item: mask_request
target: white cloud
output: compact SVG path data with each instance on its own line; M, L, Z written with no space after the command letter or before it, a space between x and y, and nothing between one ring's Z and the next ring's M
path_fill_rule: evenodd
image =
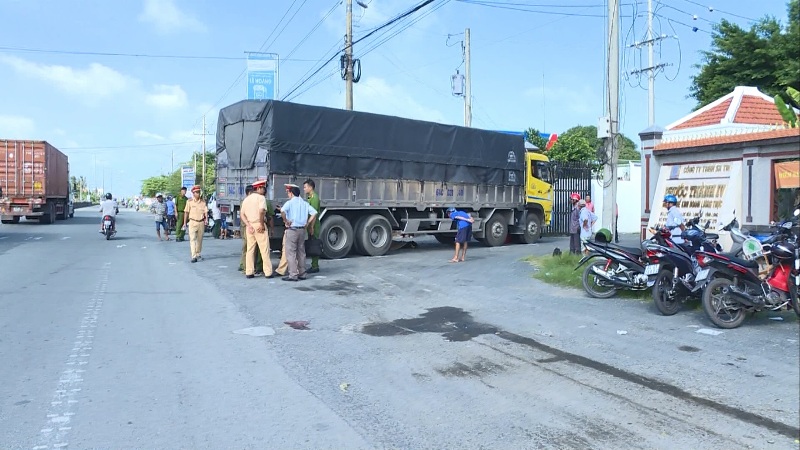
M158 140L160 141L165 139L164 137L158 134L149 132L144 130L139 130L134 133L134 137L147 140Z
M78 69L66 66L41 64L28 61L17 57L0 55L0 62L11 67L18 73L29 78L34 78L49 83L57 88L70 94L83 96L88 99L102 97L107 97L130 89L138 84L137 80L122 74L113 69L98 63L93 63L84 69Z
M443 123L446 122L444 114L437 110L426 106L420 103L411 95L407 94L408 90L396 85L392 85L382 78L372 77L362 80L357 86L354 101L355 109L362 111L384 114Z
M194 31L203 32L207 30L206 26L202 22L182 11L176 5L174 0L144 0L144 11L139 15L139 20L152 24L159 32L164 34L182 31Z
M187 105L187 95L180 85L155 85L152 93L148 93L145 98L147 103L158 108L167 109L181 108Z
M0 138L9 139L34 139L35 125L33 120L27 117L10 115L0 115Z

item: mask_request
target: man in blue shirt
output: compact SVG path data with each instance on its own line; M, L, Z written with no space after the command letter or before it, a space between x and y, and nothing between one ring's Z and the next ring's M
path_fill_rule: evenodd
M664 198L663 204L668 209L665 227L669 229L672 235L671 240L676 244L680 244L684 243L684 239L681 236L685 228L683 215L677 206L678 201L675 195L671 194L667 194Z
M169 227L170 231L175 230L177 221L176 216L175 208L176 206L172 196L168 194L166 203L167 215L167 220Z
M447 208L447 213L451 220L457 221L458 230L455 239L455 252L454 256L449 262L453 263L465 260L467 250L468 242L472 237L472 224L474 223L474 219L467 213L463 211L458 211L453 207Z
M281 279L285 281L296 281L306 279L305 252L305 242L309 230L313 230L314 223L318 212L305 200L300 195L299 187L292 185L286 186L289 199L281 209L281 215L285 225L284 251L288 262L288 275Z

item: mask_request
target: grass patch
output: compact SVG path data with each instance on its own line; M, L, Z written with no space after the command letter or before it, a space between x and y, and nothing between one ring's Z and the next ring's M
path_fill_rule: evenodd
M583 290L582 279L583 271L586 265L582 266L579 270L575 269L583 255L563 254L560 256L554 256L550 255L542 256L530 256L522 259L534 267L533 277L546 283L555 285ZM651 289L643 291L635 291L621 290L617 291L617 296L622 297L640 300L651 300Z

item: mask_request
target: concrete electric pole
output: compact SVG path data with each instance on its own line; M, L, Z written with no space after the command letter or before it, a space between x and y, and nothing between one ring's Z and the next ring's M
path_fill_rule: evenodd
M655 64L654 57L654 49L655 43L672 36L655 36L653 32L653 9L652 0L648 0L647 40L629 45L629 47L639 48L644 45L648 45L648 67L641 69L632 71L631 74L634 75L647 72L648 76L648 126L655 126L655 121L654 104L655 96L654 92L656 71L671 64Z
M352 26L352 0L346 0L346 25L345 48L345 71L346 93L346 110L353 110L353 71Z
M205 181L206 167L206 136L211 135L211 133L208 133L206 129L206 120L204 114L202 123L203 129L201 134L202 138L202 161L201 165L202 169L201 176L202 181L201 188L203 188L205 195L206 179ZM195 158L195 180L197 180L197 164ZM196 136L199 133L195 133Z
M619 38L620 14L619 0L609 0L609 24L607 74L608 85L607 90L608 94L609 132L605 142L605 158L603 184L603 198L602 227L614 231L617 193L617 173L618 151L617 141L619 122Z
M465 127L471 127L472 117L471 83L471 70L470 29L466 27L465 34L464 48L465 70Z

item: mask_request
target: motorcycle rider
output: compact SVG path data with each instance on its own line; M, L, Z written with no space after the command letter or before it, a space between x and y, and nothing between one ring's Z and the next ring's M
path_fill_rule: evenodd
M99 232L102 233L104 232L103 225L103 218L110 215L112 224L112 231L116 232L116 222L115 218L117 213L117 204L112 198L112 193L107 193L104 200L100 203L100 211L102 216L100 224L100 228Z
M663 200L664 207L668 209L665 227L669 229L672 235L671 240L676 244L680 244L684 243L684 239L680 236L686 228L684 224L684 218L677 206L678 201L676 196L672 194L666 194Z

